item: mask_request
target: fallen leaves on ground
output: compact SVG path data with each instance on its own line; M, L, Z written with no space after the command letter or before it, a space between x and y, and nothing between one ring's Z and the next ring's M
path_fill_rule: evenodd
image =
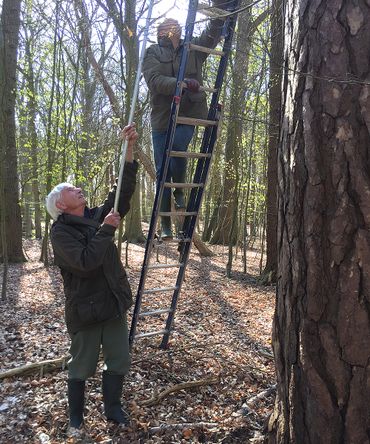
M256 400L251 409L248 400L274 385L274 371L270 341L274 301L274 288L257 286L259 254L253 251L248 252L248 274L243 274L240 256L234 260L234 269L230 278L226 277L227 250L220 247L214 247L216 254L210 258L201 258L196 251L191 254L176 313L175 326L168 350L159 350L160 336L137 340L134 344L131 370L125 381L123 398L132 420L131 428L121 429L105 422L102 406L101 381L102 362L87 386L87 397L85 413L85 438L78 442L95 443L262 443L264 423L272 408L274 393ZM68 354L69 341L64 322L64 298L61 278L58 268L53 266L46 268L39 261L40 243L28 240L24 243L29 262L10 265L7 301L1 304L0 372L27 364L61 357ZM67 370L62 370L51 373L12 377L0 381L0 442L35 443L47 444L77 442L72 438L67 439L66 433L68 422L66 392ZM129 266L127 270L134 292L138 285L144 250L144 245L130 245L128 251ZM174 269L165 269L148 275L146 288L173 285ZM171 392L149 408L144 403L173 386L188 382L208 380L219 382ZM169 297L162 294L151 295L143 300L143 309L169 308ZM138 332L164 329L164 317L145 317L145 324L138 324ZM161 244L157 256L162 262L172 263L177 260L176 247Z

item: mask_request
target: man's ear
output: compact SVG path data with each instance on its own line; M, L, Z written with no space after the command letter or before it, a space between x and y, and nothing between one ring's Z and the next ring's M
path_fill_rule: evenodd
M57 201L55 205L56 205L57 208L61 210L65 210L66 209L66 205L61 201Z

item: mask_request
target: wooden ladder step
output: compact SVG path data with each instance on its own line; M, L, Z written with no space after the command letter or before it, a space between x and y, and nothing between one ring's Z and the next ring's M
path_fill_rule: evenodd
M167 309L161 309L144 312L140 313L139 315L140 317L151 316L164 314L169 313L173 311L173 310L169 308Z
M154 336L157 335L163 335L168 333L168 330L164 329L165 330L162 330L151 332L142 333L135 335L135 339L137 339Z
M209 158L211 157L211 153L202 153L190 152L174 151L170 151L169 156L170 154L170 157L192 158Z
M211 6L207 3L198 3L198 11L202 14L208 17L212 18L216 18L225 19L227 18L229 14L225 10Z
M205 184L201 183L179 183L165 182L164 185L165 188L189 188L187 189L194 188L203 188Z
M223 51L210 48L197 45L190 43L189 46L189 50L193 50L219 56L224 56L225 54L225 52Z
M199 91L202 91L210 93L214 93L218 91L218 89L217 88L213 88L201 86L199 87Z
M195 216L199 213L195 212L179 211L171 211L169 212L158 212L159 216Z
M163 244L167 245L172 244L177 244L181 242L184 243L190 242L192 240L189 238L173 238L171 239L162 239L162 240L159 244ZM158 246L158 239L153 241L153 246Z
M182 124L200 126L206 126L204 127L211 126L216 126L218 125L218 121L209 120L203 119L192 118L186 117L180 117L182 116L176 118L176 124Z
M178 264L155 264L149 265L148 264L147 269L158 269L175 268L179 268L183 266L185 264L181 263L176 263Z
M178 289L180 287L174 286L172 287L168 287L154 288L146 290L143 291L143 294L157 293L160 292L174 291Z

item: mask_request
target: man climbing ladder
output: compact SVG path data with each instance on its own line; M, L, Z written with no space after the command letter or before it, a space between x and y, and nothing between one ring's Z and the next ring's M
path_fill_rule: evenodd
M184 43L181 39L181 27L175 19L167 18L158 27L157 35L158 43L149 47L146 52L143 65L143 73L149 89L152 109L151 114L152 138L157 180L159 176L165 151L166 136L174 92L176 87L180 61L184 47ZM202 72L202 66L209 54L201 51L191 51L188 57L179 112L179 116L206 119L208 111L205 91L199 89L203 85ZM199 37L191 39L192 44L209 48L215 48L220 39L224 21L220 19L213 19ZM178 124L176 126L172 150L186 152L194 132L194 125ZM166 182L185 183L187 158L173 157L170 161L166 178ZM163 240L172 239L171 216L161 216L161 236ZM175 188L173 193L175 208L182 211L186 208L183 188ZM160 210L164 212L171 212L171 190L167 187L163 192Z
M162 85L172 81L171 90L154 90L153 103L156 95L165 103L169 112L167 132L163 135L161 166L157 178L157 188L149 230L144 259L132 320L129 340L131 345L135 339L158 335L162 336L161 348L166 348L172 329L178 299L181 289L189 256L191 244L206 182L213 150L217 137L220 114L219 98L233 37L239 0L227 1L228 12L218 9L218 15L224 18L221 34L224 39L222 50L214 49L211 44L204 46L198 45L193 38L193 33L198 4L197 0L190 0L184 41L179 41L179 31L175 23L169 33L160 27L160 35L165 34L172 46L172 59L160 45L147 51L148 59L153 61L157 50L156 70L145 70L148 85ZM173 263L153 263L153 252L157 241L155 235L158 218L175 216L183 216L182 236L172 241L179 242L180 259ZM199 152L185 152L191 136L188 139L185 149L181 150L175 146L177 128L203 126L204 130L201 146ZM211 54L220 58L214 88L204 88L197 84L201 82L196 77L201 61ZM176 159L191 159L196 162L192 183L174 182L173 170L171 183L171 160ZM198 97L203 101L205 91L212 94L207 116L197 114L198 107L191 107L195 114L190 116L184 114L182 104L201 93ZM190 194L186 207L184 202L177 201L178 211L172 212L168 206L162 206L163 197L170 196L171 189L189 189ZM177 270L175 282L168 286L168 277L165 287L150 288L148 276L154 272L157 279L162 271L167 273L166 269ZM165 328L155 331L136 332L139 321L151 317L161 317L167 316ZM177 55L172 41L176 35L179 50ZM172 293L171 301L166 305L165 296ZM159 294L160 298L155 302L152 294ZM193 52L203 54L200 56L190 56ZM175 199L182 194L174 191ZM158 308L158 302L162 302L162 307ZM195 63L199 58L198 67ZM152 122L156 117L152 115Z

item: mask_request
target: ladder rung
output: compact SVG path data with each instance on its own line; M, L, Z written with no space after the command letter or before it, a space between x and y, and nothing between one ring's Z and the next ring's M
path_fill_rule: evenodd
M201 46L190 43L189 45L189 49L192 50L194 50L202 52L219 56L223 56L225 54L223 51Z
M229 14L225 10L211 6L207 3L203 4L202 3L198 3L198 11L202 14L211 18L227 18Z
M203 188L205 184L201 183L169 183L167 182L163 184L165 188Z
M173 311L169 308L170 309L160 309L151 311L143 312L139 314L140 317L156 315L158 315L172 312Z
M174 268L179 268L183 266L185 264L181 263L176 263L178 264L157 264L149 265L148 264L147 269L157 269Z
M177 244L181 242L186 243L190 242L192 240L189 238L174 238L172 239L163 239L160 245L162 244L162 243L166 245L171 244ZM158 244L158 240L154 240L153 243L154 246L157 246Z
M177 117L176 122L178 124L182 124L200 126L214 126L218 125L218 121L209 120L193 118L185 117Z
M207 93L216 93L218 90L218 88L213 88L206 86L200 86L199 89L199 91L203 91ZM182 87L183 89L187 89L187 84L184 82L182 82Z
M217 88L213 88L201 86L200 85L199 90L202 91L210 93L214 93L218 91L218 89Z
M135 339L139 339L141 338L153 336L158 335L163 335L168 333L168 330L164 329L166 330L163 330L152 332L143 333L135 335Z
M202 153L190 152L174 151L170 151L170 157L174 157L193 158L209 158L211 157L211 153Z
M160 292L171 291L177 290L179 288L176 286L172 286L174 287L169 287L153 288L148 290L144 290L143 293L143 294L147 294Z
M171 212L159 212L159 216L195 216L199 213L195 212L179 211L173 211Z

